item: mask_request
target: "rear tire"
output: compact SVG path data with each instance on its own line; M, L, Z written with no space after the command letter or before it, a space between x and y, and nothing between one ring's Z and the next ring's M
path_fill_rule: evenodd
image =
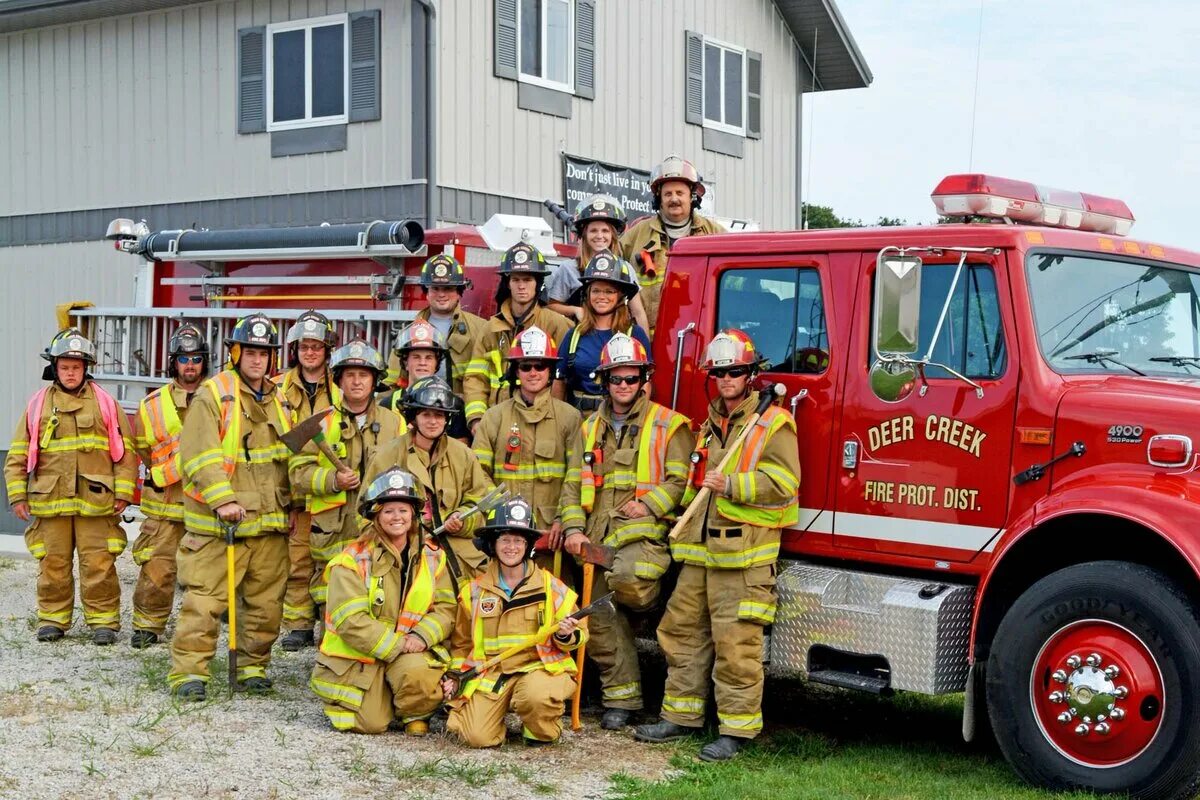
M1125 562L1103 561L1071 566L1041 579L1020 596L1003 618L991 646L986 679L987 703L998 744L1013 769L1030 783L1058 790L1087 789L1102 792L1122 792L1144 799L1192 797L1200 781L1200 629L1193 604L1165 575L1149 568ZM1065 711L1071 718L1063 723L1057 716Z

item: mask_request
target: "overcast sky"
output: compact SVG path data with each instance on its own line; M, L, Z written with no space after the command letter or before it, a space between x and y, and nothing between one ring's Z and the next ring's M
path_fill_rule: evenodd
M1200 13L1194 0L1051 2L983 0L982 46L978 48L979 0L836 0L874 75L869 89L806 94L805 143L805 200L833 207L839 215L871 222L884 215L929 223L936 217L928 195L941 177L958 172L981 172L1124 199L1137 219L1130 237L1200 251ZM971 158L971 126L977 49L980 59L973 162Z

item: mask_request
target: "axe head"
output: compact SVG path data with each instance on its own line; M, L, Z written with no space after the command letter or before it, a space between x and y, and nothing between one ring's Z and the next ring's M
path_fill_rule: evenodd
M329 407L294 425L292 429L279 437L292 453L299 453L307 443L322 433L322 423L325 417L332 413L333 409Z
M571 616L576 619L583 619L591 615L596 613L616 610L613 602L614 592L609 593L593 601L587 605L581 608Z
M579 556L580 560L585 563L590 563L610 571L614 565L616 550L609 546L587 543L582 546ZM543 534L535 544L534 549L539 552L546 552L550 551L548 534Z

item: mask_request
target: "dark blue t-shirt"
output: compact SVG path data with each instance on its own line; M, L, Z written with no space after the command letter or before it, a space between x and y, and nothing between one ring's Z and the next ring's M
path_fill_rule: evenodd
M581 336L576 348L573 366L568 373L568 365L570 345L576 331L573 327L564 337L560 345L558 371L560 377L565 380L569 391L576 394L599 395L604 393L603 387L591 379L591 374L599 363L602 349L614 335L613 330L593 330ZM645 331L639 326L635 324L630 335L642 344L650 352L650 341Z

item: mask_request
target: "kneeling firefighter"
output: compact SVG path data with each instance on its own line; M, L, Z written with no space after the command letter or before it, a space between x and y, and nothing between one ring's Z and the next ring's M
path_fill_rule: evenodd
M325 573L329 588L325 616L325 630L310 682L311 690L325 702L324 712L335 729L363 733L383 733L394 719L403 721L407 735L424 736L428 731L427 719L442 702L440 681L449 656L442 643L449 637L455 614L455 592L447 566L447 554L422 537L418 518L426 496L411 474L394 467L381 474L366 488L360 503L361 515L371 523L364 533L326 566Z
M571 589L532 561L532 549L540 534L533 526L533 509L522 498L515 498L492 510L476 538L477 546L490 557L485 572L461 589L452 644L452 669L460 673L482 668L491 657L498 656L523 638L536 638L537 642L516 652L460 685L452 673L442 682L447 698L462 694L453 703L446 730L458 735L469 747L492 747L502 744L505 738L504 715L515 710L523 724L523 740L530 745L552 744L559 738L565 700L574 694L576 666L569 653L586 640L586 631L571 614L576 613L576 595Z

